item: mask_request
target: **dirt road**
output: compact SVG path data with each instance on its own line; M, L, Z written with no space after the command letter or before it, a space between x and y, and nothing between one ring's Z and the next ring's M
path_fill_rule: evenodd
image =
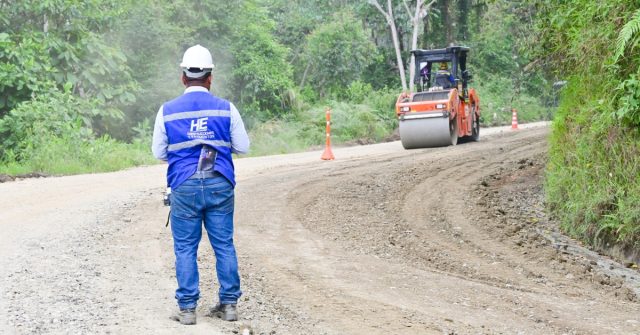
M484 128L482 141L454 147L405 151L398 142L334 150L337 161L321 163L318 152L237 160L236 235L244 293L240 303L241 323L227 323L204 316L207 307L215 302L214 261L206 236L200 249L201 291L198 326L184 327L168 319L174 308L174 282L171 230L164 228L167 211L160 203L165 166L159 165L114 173L28 180L0 184L0 334L232 334L243 323L251 325L257 334L640 334L639 274L606 259L589 253L573 241L558 235L541 208L540 173L546 146L547 127L540 126L515 132Z

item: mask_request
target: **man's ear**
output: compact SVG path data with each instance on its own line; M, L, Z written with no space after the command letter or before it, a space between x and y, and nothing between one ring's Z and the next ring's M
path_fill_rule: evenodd
M212 73L207 79L206 83L210 86L212 82L213 77Z
M183 72L181 76L181 80L183 84L183 85L187 86L187 81L186 77L184 73Z

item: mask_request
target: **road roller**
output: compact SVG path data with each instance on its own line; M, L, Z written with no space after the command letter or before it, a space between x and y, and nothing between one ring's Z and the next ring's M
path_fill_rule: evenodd
M416 92L404 92L399 95L396 104L396 112L399 123L399 131L402 144L405 149L424 148L454 145L460 140L478 141L480 136L480 101L476 91L468 86L472 79L472 75L467 68L467 58L470 48L462 46L453 46L442 49L424 50L420 49L411 51L415 59L414 83L416 88Z

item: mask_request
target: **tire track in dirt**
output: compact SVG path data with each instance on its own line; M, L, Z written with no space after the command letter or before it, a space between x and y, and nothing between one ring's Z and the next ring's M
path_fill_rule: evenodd
M296 251L296 257L286 256L276 261L267 256L262 264L267 279L270 272L280 274L271 281L278 283L288 282L286 303L321 325L310 333L385 334L419 334L452 331L460 333L600 333L604 331L631 333L635 326L626 320L635 320L637 305L604 296L594 284L582 282L576 284L577 289L564 289L569 280L541 265L532 265L530 257L523 257L517 250L471 221L477 205L472 192L481 179L503 165L515 164L519 159L544 153L546 130L536 130L451 148L423 150L408 154L374 158L361 162L335 162L331 171L313 166L303 173L285 173L265 184L275 193L264 200L274 213L285 211L287 219L264 223L261 230L266 236L264 252L277 243L283 255ZM536 273L544 273L550 285L538 283ZM332 292L323 298L310 292ZM380 309L366 310L361 307L374 305ZM584 323L585 318L602 320ZM585 309L581 314L575 315L575 309Z
M638 303L617 296L622 287L599 284L598 275L577 272L587 269L559 252L542 239L528 238L529 230L495 203L504 202L493 181L511 185L512 179L497 175L544 151L545 129L536 129L485 136L481 142L446 148L406 151L396 143L333 150L339 161L318 162L319 152L237 160L239 181L236 193L236 239L244 293L239 305L242 322L252 324L257 334L529 334L638 334ZM164 227L167 210L160 205L164 166L154 166L115 173L23 181L0 185L0 202L16 204L0 211L0 282L2 297L0 313L1 332L13 333L230 334L240 325L203 317L216 296L214 258L205 235L199 253L202 297L198 310L198 326L185 328L167 319L176 306L173 297L175 282L170 230ZM489 187L479 185L487 179Z

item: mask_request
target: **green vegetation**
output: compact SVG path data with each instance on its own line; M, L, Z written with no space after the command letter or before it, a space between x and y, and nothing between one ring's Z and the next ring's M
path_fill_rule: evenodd
M140 134L129 145L115 140L108 135L96 137L91 127L93 117L100 114L98 100L79 99L68 90L63 92L54 91L19 104L0 120L0 133L8 135L2 137L1 143L4 148L3 157L5 164L0 165L0 173L15 175L39 171L56 174L70 174L86 172L114 171L137 165L153 163L148 153L151 136L148 123L134 128Z
M0 3L0 173L42 172L60 174L114 170L133 165L153 163L148 145L153 120L161 103L180 94L182 89L178 64L183 51L198 42L212 50L216 66L212 91L238 105L252 138L254 155L299 151L322 145L324 138L324 109L330 107L333 111L333 142L338 143L370 143L387 139L396 127L393 105L401 89L394 49L387 23L374 6L365 1L248 0L239 2L167 0L47 1L26 0ZM480 90L487 125L509 123L511 107L520 109L521 120L535 120L548 117L548 111L540 109L547 84L535 74L524 70L530 59L520 55L523 44L519 38L531 25L530 6L511 1L452 0L437 2L420 23L419 47L440 48L453 43L470 45L474 51L472 68L477 78L475 86ZM413 20L403 1L393 0L394 20L397 27L401 54L407 65Z
M251 155L261 155L297 152L324 144L325 138L325 114L326 108L330 108L332 112L332 123L331 134L333 143L348 143L356 140L360 143L375 143L387 139L398 125L394 113L389 113L395 106L395 100L398 94L393 90L384 90L372 92L369 86L362 90L360 82L354 82L347 91L348 101L325 101L323 106L304 108L292 120L274 120L262 123L253 129L251 134L252 140ZM365 96L363 92L369 92Z
M149 149L152 122L161 103L182 93L178 64L185 48L198 43L211 49L216 65L212 92L237 104L252 137L253 155L301 151L324 144L324 111L329 106L333 111L333 143L369 143L387 139L397 126L392 105L402 88L398 64L407 64L414 30L420 48L441 48L453 43L471 46L470 66L480 98L484 121L486 125L509 124L512 108L518 109L520 122L549 119L556 113L554 82L567 81L554 122L546 186L550 208L562 220L565 231L594 245L615 242L634 248L640 248L640 77L640 4L634 0L607 1L503 0L439 0L421 16L414 16L415 1L378 0L392 7L391 23L373 1L351 0L261 0L227 1L150 0L62 1L0 1L0 173L17 174L33 172L64 174L115 170L154 162ZM394 44L390 30L394 25L399 42Z
M613 2L584 0L568 2L539 1L537 53L548 65L548 75L566 78L568 82L554 124L550 150L546 186L548 202L553 213L562 220L564 229L572 235L598 247L615 243L637 251L640 247L640 131L640 54L637 47L640 40L640 5L637 1L625 0Z
M481 104L485 122L491 125L511 124L511 108L515 108L518 112L518 118L520 122L547 120L552 117L553 111L548 107L544 107L551 99L552 84L546 80L540 71L527 70L532 61L531 54L527 50L534 22L531 21L533 7L520 2L504 1L498 1L488 4L483 19L493 24L484 25L482 31L475 35L474 52L471 58L472 68L476 72L474 85L480 94Z

